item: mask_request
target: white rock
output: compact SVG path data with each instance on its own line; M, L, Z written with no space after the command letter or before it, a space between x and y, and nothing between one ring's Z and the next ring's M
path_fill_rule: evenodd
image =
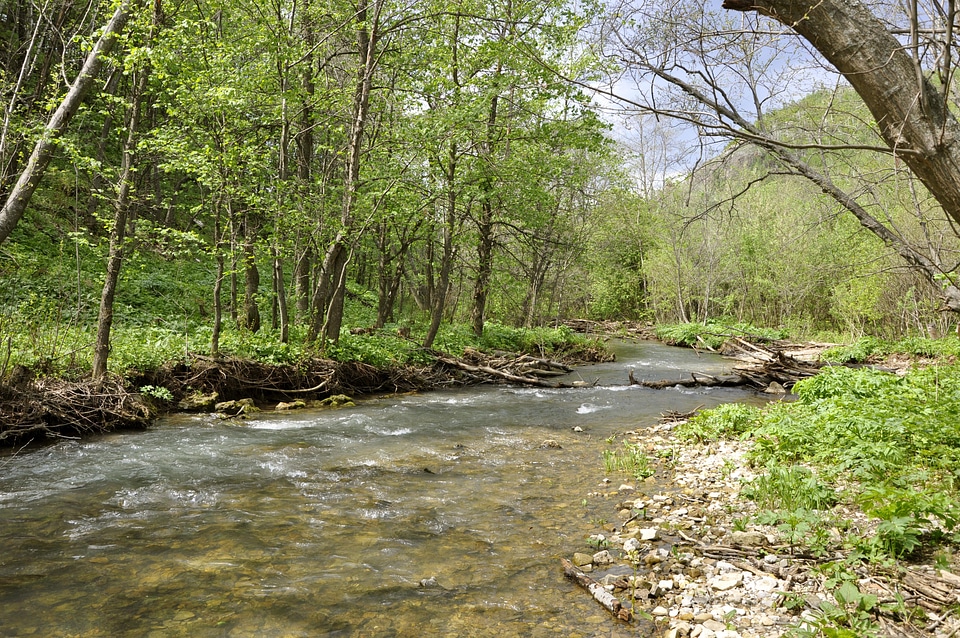
M656 528L640 528L640 541L653 541L658 538L659 530Z
M606 565L611 564L615 562L613 558L607 550L603 550L594 554L592 561L594 565Z
M738 586L743 582L743 572L727 572L711 579L708 583L711 588L718 591L726 591Z
M669 591L674 588L674 584L673 580L660 580L658 583L658 588L662 591Z
M630 538L625 541L623 547L624 551L628 553L633 552L638 552L641 547L641 543L635 538Z
M662 606L657 606L650 612L652 616L661 617L665 617L669 615L669 610Z
M779 580L771 576L765 576L748 582L745 586L748 590L760 592L771 592L779 588L780 584Z

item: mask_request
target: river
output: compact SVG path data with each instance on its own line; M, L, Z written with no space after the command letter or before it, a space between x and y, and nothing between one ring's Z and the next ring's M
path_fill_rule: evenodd
M207 415L175 415L146 431L71 441L0 457L0 636L206 637L447 636L629 636L630 628L611 619L588 595L563 578L559 558L589 549L585 541L600 519L613 516L611 502L587 497L605 478L601 457L610 436L653 423L664 410L686 411L753 396L740 390L653 390L627 385L627 368L634 365L638 379L674 378L687 371L726 372L729 361L647 342L614 344L618 362L581 368L565 380L600 380L596 387L559 390L494 386L369 399L352 408L261 414L242 422L218 421ZM615 485L630 479L613 475Z

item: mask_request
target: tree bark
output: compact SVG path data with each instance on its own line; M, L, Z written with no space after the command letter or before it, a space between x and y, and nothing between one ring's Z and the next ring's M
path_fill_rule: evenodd
M134 162L141 118L141 101L146 90L149 68L141 70L134 84L132 100L129 109L127 136L124 144L122 158L122 167L117 194L114 224L111 234L107 267L98 315L98 323L92 367L92 378L101 379L107 374L107 366L110 350L110 335L112 327L114 301L124 254L124 246L134 172Z
M248 222L245 213L243 252L244 274L244 295L242 327L255 333L259 331L261 324L261 318L258 305L258 300L260 277L257 265L254 247L255 231Z
M812 44L851 84L876 119L885 141L932 193L944 210L955 221L960 223L960 124L931 82L922 76L918 79L915 62L903 44L894 37L877 17L858 0L724 0L723 7L730 10L759 12L793 29Z
M450 276L453 259L453 235L455 230L457 203L456 178L458 162L457 146L455 142L451 142L448 155L446 170L447 191L445 220L441 230L443 241L439 279L433 295L433 305L431 311L431 322L423 343L424 348L431 348L438 333L446 303L450 285Z
M329 294L320 305L325 306L326 316L319 336L337 343L342 324L347 270L350 252L348 244L353 227L353 211L360 187L360 169L363 139L368 116L370 95L373 87L373 77L378 65L380 14L383 4L382 0L375 0L372 7L364 0L358 8L357 17L359 23L358 36L360 59L349 138L341 215L341 229L327 251L322 274L326 282L318 281L317 285L326 287ZM315 315L323 311L315 305ZM368 21L368 10L372 8L372 15ZM319 322L315 318L314 325Z
M126 24L134 6L130 0L125 0L115 11L111 19L106 26L103 33L86 58L83 67L61 103L45 127L20 177L8 196L0 212L0 243L6 240L13 231L21 218L51 158L57 140L63 133L95 79L102 64L102 59L113 47L116 37Z
M486 306L490 277L492 273L494 221L493 217L495 193L493 178L490 174L493 170L493 160L494 132L498 116L499 94L495 94L491 99L487 119L487 136L484 144L483 153L486 164L484 170L488 171L482 185L481 217L478 223L477 268L474 290L472 317L473 332L478 337L482 336L485 320ZM503 69L498 66L494 77L499 78Z

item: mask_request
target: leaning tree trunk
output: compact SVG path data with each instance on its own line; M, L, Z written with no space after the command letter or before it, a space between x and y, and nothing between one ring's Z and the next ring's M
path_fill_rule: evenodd
M0 211L0 244L8 238L21 218L50 160L57 141L78 109L85 95L94 82L102 64L102 59L110 52L118 35L127 22L134 7L133 1L125 0L115 11L96 44L87 56L80 72L61 103L43 130L24 169Z
M919 62L909 55L908 50L864 4L857 0L724 0L723 8L741 11L755 11L772 18L793 29L807 40L849 81L876 119L885 141L896 154L926 186L949 216L956 222L960 222L960 123L947 106L946 92L942 95L918 69Z

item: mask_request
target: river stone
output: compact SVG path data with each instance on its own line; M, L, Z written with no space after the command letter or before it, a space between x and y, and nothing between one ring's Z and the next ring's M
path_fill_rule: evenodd
M247 398L242 399L222 402L215 404L215 409L217 412L235 416L243 414L248 414L260 411L255 405L253 399Z
M354 407L355 404L352 398L346 395L338 394L323 399L317 403L318 406L323 407Z
M628 538L623 546L624 551L628 553L633 552L638 552L641 547L641 543L635 538Z
M573 557L573 562L575 566L582 567L591 565L593 561L593 557L584 553L576 552Z
M591 562L595 565L606 565L611 564L615 562L608 550L601 550L593 555Z
M278 411L286 411L293 410L302 409L307 407L305 402L301 400L296 400L291 402L281 402L276 405L275 410Z
M182 399L178 404L178 409L182 411L209 411L214 410L219 395L215 392L206 395L199 392L196 392Z
M657 540L660 531L656 528L641 528L639 531L639 539L642 541L652 541Z
M783 385L775 381L773 381L765 388L764 392L770 394L786 394L787 392Z
M711 588L718 591L726 591L738 586L743 582L743 572L727 572L711 579L708 583Z
M731 539L733 544L748 547L762 546L766 541L766 537L759 532L753 531L735 531L731 533Z
M705 628L715 632L721 631L726 629L726 625L723 623L713 619L705 621L702 623Z

